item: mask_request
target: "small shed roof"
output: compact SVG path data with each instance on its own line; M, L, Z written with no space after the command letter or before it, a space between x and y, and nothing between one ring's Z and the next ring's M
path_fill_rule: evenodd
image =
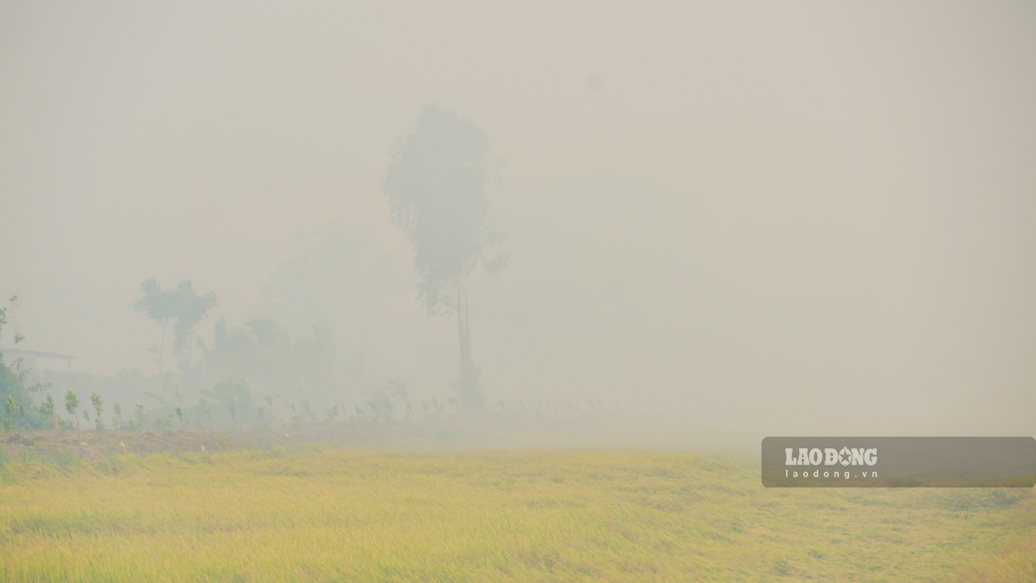
M34 350L19 349L13 348L1 348L0 352L5 356L16 358L22 357L37 358L50 358L66 360L66 361L77 358L74 356L56 353Z

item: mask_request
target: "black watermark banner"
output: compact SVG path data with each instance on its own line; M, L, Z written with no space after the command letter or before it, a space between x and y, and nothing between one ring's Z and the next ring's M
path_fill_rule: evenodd
M762 443L762 483L768 487L1032 487L1036 484L1036 440L1031 437L766 437Z

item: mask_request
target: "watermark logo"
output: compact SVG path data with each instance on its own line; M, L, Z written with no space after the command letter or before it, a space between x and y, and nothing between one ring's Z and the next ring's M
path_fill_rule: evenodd
M1029 437L769 437L762 443L762 482L768 487L1032 487L1036 484L1036 440Z
M785 448L786 457L785 466L834 466L840 463L843 467L854 466L873 466L877 464L877 448L851 448L843 446L841 450L833 448L798 448L797 457L794 448Z

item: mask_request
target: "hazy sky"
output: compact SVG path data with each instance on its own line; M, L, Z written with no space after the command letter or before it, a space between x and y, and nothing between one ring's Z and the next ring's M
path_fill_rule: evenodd
M471 313L474 350L491 390L501 394L645 395L680 404L720 423L782 415L789 427L845 411L857 431L1036 432L1036 5L1030 2L556 3L52 3L0 1L0 293L22 295L19 325L37 348L77 353L82 369L112 371L122 364L147 367L151 325L127 309L142 279L187 280L219 295L221 313L236 321L264 306L262 290L281 264L301 253L297 234L337 223L371 240L387 268L409 277L410 248L390 223L380 186L394 141L412 130L423 105L434 101L479 125L506 163L492 191L492 218L507 234L512 263L499 280L475 282ZM392 289L392 325L366 322L365 355L432 391L445 391L456 366L455 325L426 318L413 294ZM70 296L90 296L91 315L69 309Z

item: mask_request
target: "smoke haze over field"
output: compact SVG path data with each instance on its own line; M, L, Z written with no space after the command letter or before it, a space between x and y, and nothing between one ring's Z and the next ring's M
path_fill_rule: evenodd
M157 5L3 2L0 6L0 294L20 296L15 323L28 348L76 355L72 368L111 374L126 366L153 372L158 326L130 309L143 280L153 277L167 287L188 279L199 290L218 294L218 306L197 330L210 345L220 316L232 327L254 316L270 316L302 339L318 325L331 331L336 358L376 381L402 381L418 398L452 396L458 358L456 321L428 315L417 298L412 247L391 221L382 186L397 139L413 132L423 107L434 102L484 130L503 165L489 190L490 217L511 260L497 279L478 274L470 280L471 340L490 402L548 397L582 403L590 399L637 408L645 419L757 434L1036 434L1036 20L1033 3L871 3L864 5L740 3L447 3L261 5L226 2ZM13 327L0 340L10 348Z

